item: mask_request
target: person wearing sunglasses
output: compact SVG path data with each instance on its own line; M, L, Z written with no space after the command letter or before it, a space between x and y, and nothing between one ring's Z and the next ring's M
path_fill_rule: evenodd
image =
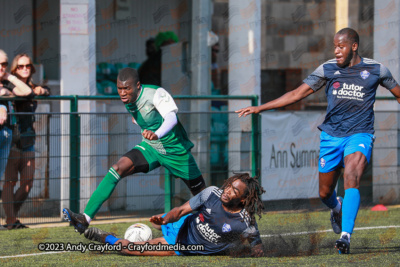
M10 150L12 137L11 117L8 115L10 110L11 105L9 101L0 98L0 178L1 178L5 170ZM21 81L15 76L10 74L7 72L8 62L8 58L6 53L2 50L0 50L0 97L5 96L26 96L31 94L32 92L31 88ZM0 189L0 196L2 192Z
M35 85L32 80L32 75L36 72L31 59L27 54L18 54L14 59L11 65L11 73L17 77L25 84L29 87L31 92L26 100L14 100L13 105L16 116L16 123L13 127L13 135L9 159L6 167L5 176L4 192L2 193L3 206L6 216L6 228L11 229L28 228L17 219L17 215L22 205L27 198L33 185L33 180L35 169L35 151L34 147L35 141L35 132L33 126L35 119L34 113L38 103L31 98L36 95L49 95L49 89ZM18 180L18 173L20 176L20 187L14 192L14 188ZM19 112L26 113L22 115L18 115Z

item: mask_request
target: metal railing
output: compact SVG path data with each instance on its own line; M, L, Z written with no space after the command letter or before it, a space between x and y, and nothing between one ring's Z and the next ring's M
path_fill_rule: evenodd
M81 138L86 133L81 133L82 125L82 116L96 116L102 113L87 113L79 111L80 101L107 101L120 100L119 96L84 96L73 95L69 96L63 96L35 97L34 99L40 102L53 103L59 101L69 101L69 112L63 112L35 113L35 116L42 116L46 115L64 117L69 116L69 132L69 155L60 155L60 157L69 156L69 206L71 210L78 212L82 210L81 184L81 164L82 160L81 149ZM260 137L261 127L259 115L252 114L251 119L251 147L249 152L251 155L251 171L253 176L259 175L261 162L260 157ZM251 105L258 105L258 96L188 96L179 95L173 96L176 101L219 101L240 100L249 101ZM165 168L164 193L164 211L169 211L174 205L173 200L174 196L175 180ZM191 112L188 110L177 114L189 114L186 116L191 116L192 114L204 112L210 114L216 113L209 110L203 111ZM23 98L11 97L2 97L0 99L10 101L27 100ZM61 179L61 177L52 177L52 179ZM124 116L131 116L126 111ZM18 116L19 112L12 115ZM66 200L60 197L60 201ZM225 114L233 113L226 111ZM107 115L113 114L108 111ZM124 104L120 103L121 107ZM248 105L244 103L243 106Z

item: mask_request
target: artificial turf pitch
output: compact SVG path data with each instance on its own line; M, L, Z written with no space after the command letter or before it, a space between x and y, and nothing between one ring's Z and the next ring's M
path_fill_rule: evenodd
M355 230L351 240L351 255L339 255L334 247L334 243L340 237L331 231L323 231L330 230L329 211L305 212L273 212L265 213L258 223L265 250L265 257L259 258L253 258L243 255L235 257L225 256L204 256L144 257L126 256L113 252L100 253L91 251L82 252L69 252L50 254L43 254L38 249L38 244L46 242L57 242L77 244L81 242L86 244L90 242L74 231L73 227L30 228L10 231L4 230L0 232L0 266L96 266L120 266L124 264L128 266L138 265L143 266L157 265L180 266L272 266L277 265L300 266L308 265L317 266L341 266L349 264L360 266L400 266L400 207L393 206L387 211L371 211L367 209L360 209L356 223L356 228L369 228L362 230ZM114 232L121 238L125 231L132 223L109 224L95 225L104 230ZM161 237L161 232L152 228L154 237ZM39 254L34 256L28 254ZM9 256L19 256L10 258Z

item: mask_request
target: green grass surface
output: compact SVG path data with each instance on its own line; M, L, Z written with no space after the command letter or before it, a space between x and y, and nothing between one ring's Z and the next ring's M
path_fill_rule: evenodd
M50 266L54 265L63 266L119 266L125 264L129 266L148 266L152 265L171 266L270 266L278 265L297 266L311 265L316 266L341 266L349 264L360 266L399 266L400 258L400 228L392 228L386 227L382 229L356 230L351 239L351 255L339 255L334 248L334 243L340 237L331 231L310 234L282 235L286 233L312 232L330 229L329 211L317 212L268 213L258 222L261 235L281 235L262 238L265 248L266 257L261 258L217 256L207 256L185 257L180 256L168 257L144 257L124 256L114 252L72 252L12 258L1 258L2 256L41 253L37 248L39 243L50 242L69 242L73 244L90 243L83 236L76 233L72 227L41 228L6 231L0 231L0 266ZM360 210L356 223L356 227L368 227L400 225L400 208L392 208L384 212L374 212L364 209ZM121 237L130 223L100 225L96 226L107 231L111 231ZM160 237L162 233L152 228L154 237Z

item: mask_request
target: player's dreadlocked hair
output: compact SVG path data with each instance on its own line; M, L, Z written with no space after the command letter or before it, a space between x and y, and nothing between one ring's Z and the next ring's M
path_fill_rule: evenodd
M123 82L124 81L128 81L126 80L132 79L135 85L139 80L139 76L138 73L135 69L131 68L124 68L122 69L121 69L118 75L117 79Z
M255 214L259 215L259 218L261 218L261 213L264 208L263 203L261 199L261 195L266 192L265 191L258 181L258 177L252 177L247 173L234 173L234 175L226 180L220 189L224 190L227 186L232 184L235 180L239 180L243 182L246 186L246 190L244 194L245 199L243 207L248 213L251 219L251 224L254 225L255 223Z

